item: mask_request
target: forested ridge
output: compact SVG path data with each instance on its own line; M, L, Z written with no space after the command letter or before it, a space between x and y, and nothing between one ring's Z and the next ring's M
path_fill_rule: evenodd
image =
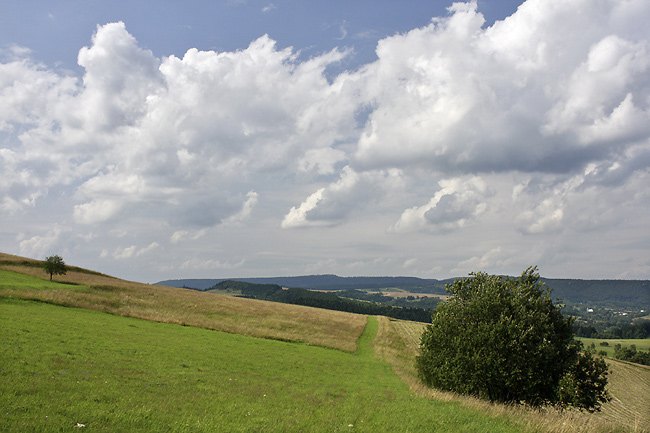
M439 280L435 279L425 279L414 277L342 277L334 275L312 275L308 276L255 278L203 279L189 279L167 280L156 283L161 285L190 288L200 290L206 290L223 281L230 280L259 284L273 284L285 287L319 290L369 290L394 289L423 294L446 294L445 285L453 282L455 278ZM552 296L566 303L599 306L614 309L650 309L650 280L597 280L541 278L540 280L553 290Z
M360 314L380 315L399 319L430 323L432 310L425 308L379 304L369 300L362 300L343 297L331 292L322 292L298 288L284 288L275 284L257 284L230 280L226 280L214 285L207 291L228 291L237 292L236 296L285 303L301 305ZM348 292L349 296L355 292Z

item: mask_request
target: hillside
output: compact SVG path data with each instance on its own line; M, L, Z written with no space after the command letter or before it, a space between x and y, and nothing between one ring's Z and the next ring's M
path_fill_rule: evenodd
M8 321L2 325L4 345L13 349L14 364L3 368L0 377L13 381L5 391L14 395L1 401L12 402L12 417L21 413L34 424L11 424L14 430L58 431L64 427L45 428L40 421L48 409L72 427L79 414L92 412L97 419L144 423L132 431L152 431L152 426L169 425L172 431L215 431L214 416L207 419L205 413L219 414L221 409L208 403L221 395L226 362L214 364L217 355L241 363L262 360L261 367L278 358L277 371L286 371L285 360L294 359L293 371L305 379L289 379L286 387L296 400L308 402L300 411L330 423L343 413L353 429L342 423L326 431L377 431L377 415L393 407L396 399L400 400L398 414L412 414L409 418L390 417L398 427L384 431L402 431L407 424L411 431L431 431L433 424L419 423L420 413L434 410L436 431L510 431L606 433L614 430L605 417L576 413L536 412L521 408L504 407L423 388L413 373L413 352L401 337L410 335L417 345L418 335L405 322L379 317L377 336L372 344L376 356L387 362L414 393L432 398L436 410L419 400L404 399L401 388L384 388L373 397L357 397L357 391L346 387L352 376L334 378L328 371L338 369L343 357L330 366L318 364L320 357L333 352L359 357L368 316L235 297L125 281L92 271L74 268L51 284L37 261L0 253L0 307L5 308L0 316ZM261 368L237 367L240 386L234 398L224 400L238 417L227 431L251 431L275 421L275 431L294 431L284 420L298 416L291 402L283 402L286 412L267 411L264 390L278 379ZM632 418L644 413L626 399L646 395L641 375L632 380L630 374L615 375L618 388L629 391L617 397L616 423L632 427L615 431L643 431L648 420ZM274 348L251 341L242 357L235 358L228 344L210 335L188 330L198 328L223 331L231 334L265 338ZM297 347L332 348L340 350L303 354L293 359ZM118 316L158 323L156 329L134 322L112 322ZM86 322L69 323L82 309L92 311ZM372 373L379 363L370 369L352 366L353 375ZM48 401L67 401L65 408L43 403L43 395L49 395ZM45 317L37 316L30 306L47 306ZM316 386L307 376L327 380ZM98 352L106 342L117 346ZM70 392L64 399L56 398L64 389ZM166 340L168 334L180 335L177 340ZM79 385L63 380L69 374ZM48 377L62 379L50 386ZM104 382L118 387L102 390ZM452 412L441 410L451 401ZM141 329L151 329L152 335L143 335ZM49 324L47 317L63 317ZM493 420L489 428L484 423L486 417ZM363 429L360 420L366 420L369 429ZM364 407L361 417L353 408ZM340 402L348 409L337 412ZM116 325L117 334L106 333ZM284 341L306 343L291 346ZM123 378L112 382L110 374ZM380 378L391 373L381 369ZM161 408L183 408L181 412ZM96 431L116 431L114 427ZM315 363L315 371L307 369Z
M377 319L372 316L357 342L358 348L354 353L281 341L265 340L192 327L152 322L102 313L95 311L13 299L0 299L0 338L5 346L0 361L0 432L38 431L43 432L77 431L116 432L315 432L424 432L453 433L460 431L474 432L516 433L522 431L515 420L504 414L491 416L474 408L417 397L408 390L387 364L373 356L373 345L378 329Z
M356 350L356 340L363 330L365 323L365 316L341 312L316 309L298 305L287 305L250 299L245 299L162 286L130 282L87 270L71 267L67 274L55 277L55 284L47 284L48 276L39 265L39 261L0 253L0 272L14 271L37 278L37 280L20 281L14 274L3 273L0 277L0 297L6 297L39 300L65 306L74 306L153 321L193 326L233 333L280 340L297 341L349 351Z
M406 320L431 323L431 310L406 305L402 306L385 305L367 300L361 300L338 296L337 294L349 295L349 291L340 291L336 292L326 291L317 291L299 288L286 288L273 284L259 284L228 280L219 283L205 291L220 293L231 293L236 296L269 301L308 306L332 310L368 315L377 315ZM387 297L391 301L393 298ZM366 292L358 292L364 294Z

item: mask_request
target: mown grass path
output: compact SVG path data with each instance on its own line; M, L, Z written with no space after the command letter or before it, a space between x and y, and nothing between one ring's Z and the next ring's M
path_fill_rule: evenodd
M128 432L333 432L337 431L402 432L517 432L505 419L483 415L454 403L433 401L413 396L388 365L373 356L372 344L377 328L376 318L370 318L354 353L303 344L255 338L178 325L151 322L93 311L14 299L0 299L0 431L74 431L77 423L85 424L84 431Z

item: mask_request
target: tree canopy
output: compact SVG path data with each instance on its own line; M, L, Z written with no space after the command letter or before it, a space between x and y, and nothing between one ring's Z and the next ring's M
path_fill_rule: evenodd
M561 312L561 306L554 304L550 297L551 291L540 280L535 268L529 268L517 279L474 272L467 278L457 279L446 287L451 297L436 308L431 324L426 329L421 338L421 352L416 361L417 371L425 384L445 390L474 395L494 401L510 403L520 402L536 406L547 404L569 405L588 410L599 410L601 403L607 401L606 386L607 367L603 360L581 350L581 344L573 339L573 318L565 318Z
M46 258L43 264L43 267L46 273L49 273L51 282L53 275L66 275L67 269L63 258L57 255L53 256L46 257Z

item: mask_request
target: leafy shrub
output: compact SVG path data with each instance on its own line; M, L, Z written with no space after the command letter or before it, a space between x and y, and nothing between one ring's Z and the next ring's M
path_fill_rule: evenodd
M479 273L471 274L469 278L458 279L446 287L451 298L437 307L431 323L421 337L421 353L415 363L424 384L446 390L475 395L494 401L509 403L524 403L535 406L550 404L575 407L592 411L600 409L600 405L608 399L605 389L607 381L607 367L603 361L583 352L581 344L573 339L573 318L563 318L560 306L554 305L550 297L551 291L541 283L535 268L529 268L517 279Z

